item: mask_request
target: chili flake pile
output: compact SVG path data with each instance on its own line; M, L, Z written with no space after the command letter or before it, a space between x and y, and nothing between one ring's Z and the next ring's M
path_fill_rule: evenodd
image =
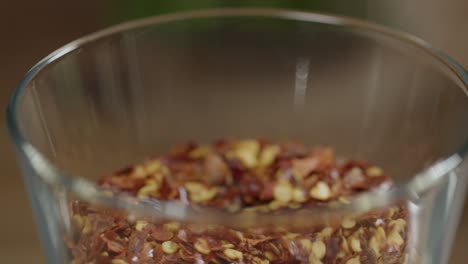
M212 226L205 228L193 224L176 222L153 223L148 221L130 219L124 214L108 209L97 209L84 201L75 201L71 204L74 234L68 241L73 264L190 263L251 263L255 264L310 263L314 264L405 263L409 260L406 254L407 234L407 208L402 205L368 213L357 218L345 218L339 225L319 226L303 232L295 232L280 228L252 228L245 230L237 230L227 227ZM124 192L142 199L177 200L187 203L212 207L235 213L243 210L267 213L313 206L327 207L337 203L346 203L351 196L377 188L388 188L392 182L380 168L361 161L336 159L332 150L328 148L317 148L310 150L297 143L274 144L263 140L221 140L209 145L187 144L175 147L167 154L124 169L113 174L103 176L99 182L100 186L113 192Z

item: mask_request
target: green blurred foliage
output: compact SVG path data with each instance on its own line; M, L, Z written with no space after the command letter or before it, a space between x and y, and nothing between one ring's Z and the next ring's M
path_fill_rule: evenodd
M340 14L357 17L365 17L367 12L367 0L135 0L131 1L127 0L113 0L108 10L112 11L109 15L112 22L118 22L167 13L182 11L211 8L232 7L258 7L281 8L304 10L311 10L323 12Z

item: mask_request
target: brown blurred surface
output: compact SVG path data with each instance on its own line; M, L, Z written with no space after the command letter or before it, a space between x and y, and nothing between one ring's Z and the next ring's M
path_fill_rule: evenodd
M11 91L30 67L43 57L58 47L81 35L89 33L101 27L98 17L100 7L93 0L84 0L66 3L62 1L53 0L43 1L20 1L3 2L0 6L0 32L2 37L0 43L0 56L3 62L0 66L0 108L4 111L9 95ZM4 211L0 220L1 231L0 248L1 263L45 263L44 259L40 248L27 199L15 161L14 154L5 129L0 129L0 167L2 172L2 183L0 187L0 206ZM0 120L3 125L4 123L2 112Z
M4 5L0 9L0 31L2 38L0 42L0 57L2 61L0 65L0 109L5 109L9 94L27 70L37 61L58 47L78 37L103 27L106 23L103 17L104 6L96 4L100 1L84 0L68 3L56 0L36 1L17 0ZM3 128L0 132L0 166L3 173L2 184L0 188L0 206L4 211L1 218L0 254L2 263L44 263L27 199L16 165L13 151L5 130ZM468 9L468 1L458 0L437 1L433 0L405 1L402 6L387 8L393 13L384 15L400 21L396 25L417 33L427 39L437 47L446 51L464 65L468 67L468 35L463 31L468 25L468 17L464 15ZM454 253L451 263L463 263L468 254L463 251L468 242L468 210L466 210L454 246ZM379 7L372 4L369 10L377 12L370 17L380 16ZM3 124L3 113L0 120Z

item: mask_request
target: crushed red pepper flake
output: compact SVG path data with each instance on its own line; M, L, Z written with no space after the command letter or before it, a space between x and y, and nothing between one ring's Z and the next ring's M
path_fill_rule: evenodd
M132 219L117 210L97 208L86 202L77 200L71 203L73 234L67 241L73 264L90 263L99 264L150 263L251 263L256 264L311 263L315 264L400 263L407 261L408 212L406 206L399 204L386 209L375 210L366 214L343 218L341 222L328 226L319 226L298 232L281 228L262 227L239 230L221 226L207 226L176 222L154 222ZM200 145L193 143L178 145L167 154L101 177L98 184L103 188L115 193L126 193L142 199L175 200L222 209L233 213L243 211L274 212L286 209L298 209L313 206L331 206L349 202L349 197L374 189L391 186L392 181L381 168L358 160L337 160L332 149L320 147L310 150L298 143L273 144L265 140L237 140L221 139L210 145Z

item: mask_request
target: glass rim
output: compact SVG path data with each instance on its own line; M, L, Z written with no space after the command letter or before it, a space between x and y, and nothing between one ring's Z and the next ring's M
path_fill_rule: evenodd
M339 15L294 10L265 8L222 8L180 12L150 17L124 23L101 30L71 42L53 52L31 68L15 89L10 98L6 114L7 127L13 142L19 154L30 162L32 168L45 183L54 187L62 187L77 197L88 201L106 204L129 211L133 214L153 218L168 218L201 223L225 224L228 218L231 224L241 226L257 225L261 222L268 224L282 224L302 225L310 222L311 218L327 220L333 217L351 213L357 213L392 205L401 200L415 200L424 192L436 184L450 172L459 166L468 151L468 139L462 144L456 152L434 163L428 168L412 176L410 180L394 186L391 190L383 192L366 192L351 199L349 203L339 205L335 208L320 209L312 208L305 210L275 214L258 214L250 212L232 213L216 211L208 209L201 212L189 206L172 201L162 201L158 200L142 201L124 194L111 197L100 189L96 184L78 175L70 175L60 170L49 161L24 137L17 120L17 112L18 104L24 92L37 75L49 65L70 53L91 42L142 27L192 19L203 18L220 19L230 17L264 17L282 20L300 21L342 27L348 27L363 30L370 33L379 34L404 42L422 51L429 57L442 64L445 69L450 71L451 78L468 96L468 74L464 68L443 52L433 47L423 40L410 34L391 29L371 22Z

